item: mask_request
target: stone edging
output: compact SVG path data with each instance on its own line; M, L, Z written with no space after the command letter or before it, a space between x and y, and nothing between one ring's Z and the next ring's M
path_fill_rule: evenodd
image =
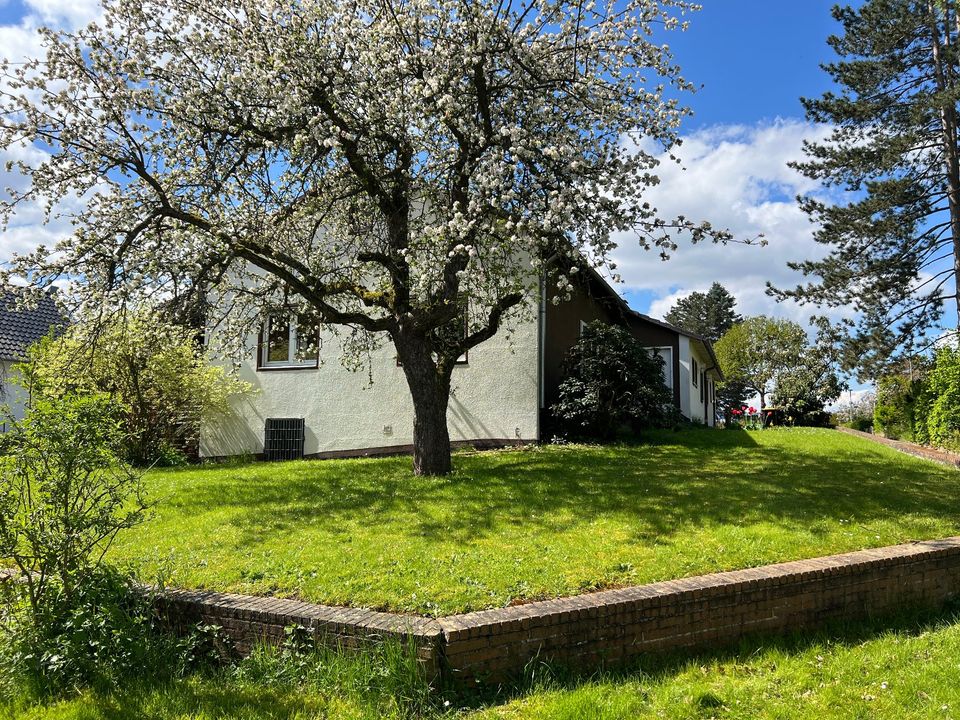
M960 455L946 451L876 435L872 433L868 433L849 428L839 426L835 429L841 432L858 437L893 448L903 453L953 467L960 467Z
M681 579L435 619L357 609L321 606L292 600L184 590L169 591L157 600L173 625L184 628L199 622L220 626L239 652L247 652L255 642L281 642L288 626L301 626L326 645L351 648L394 637L415 645L419 658L428 669L458 683L497 682L515 677L532 661L547 660L587 670L624 661L648 652L723 644L755 632L777 633L815 627L833 619L854 619L892 611L904 605L940 605L955 597L960 587L960 536Z

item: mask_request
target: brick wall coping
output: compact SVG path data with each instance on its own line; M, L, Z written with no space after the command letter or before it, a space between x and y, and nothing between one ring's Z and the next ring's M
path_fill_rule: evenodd
M219 617L241 619L255 617L271 623L315 629L322 629L337 633L349 631L353 634L368 636L380 634L403 636L418 636L427 639L438 638L442 631L436 619L423 616L382 612L360 608L320 605L289 599L247 595L201 590L169 589L160 594L164 604L197 606L211 609Z
M745 590L762 582L767 585L787 584L812 578L854 573L866 567L875 568L892 565L905 558L916 559L946 554L952 551L960 552L960 536L935 540L923 541L856 551L804 560L791 561L745 569L694 576L619 589L603 591L513 606L442 617L437 620L448 640L480 635L486 627L520 623L531 618L560 620L567 613L593 611L600 614L618 606L627 605L638 608L660 606L666 598L677 603L692 599L698 600Z

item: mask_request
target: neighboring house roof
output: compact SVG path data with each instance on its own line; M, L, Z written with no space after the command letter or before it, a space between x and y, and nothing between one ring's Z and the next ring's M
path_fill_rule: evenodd
M50 295L44 295L36 306L28 309L18 309L16 305L19 294L15 289L0 289L0 360L22 360L29 346L49 333L52 327L62 327L65 323L63 316Z
M701 344L710 358L713 367L707 369L715 369L723 381L723 373L714 351L711 341L697 334L663 321L655 319L632 309L624 298L594 269L587 265L586 270L590 280L611 300L615 303L625 315L672 331L685 336Z

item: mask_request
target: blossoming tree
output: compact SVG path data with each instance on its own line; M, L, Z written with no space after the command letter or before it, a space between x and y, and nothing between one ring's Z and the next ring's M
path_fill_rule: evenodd
M563 297L580 262L608 263L615 233L634 230L644 246L669 251L680 234L725 241L728 234L683 218L663 219L641 196L655 182L655 154L676 144L678 124L687 111L677 98L690 87L657 35L679 27L691 5L681 0L630 0L615 3L551 0L107 0L101 20L75 33L44 30L47 57L4 67L0 148L28 143L47 152L44 161L17 165L29 181L2 206L6 221L26 202L58 202L79 194L86 203L72 218L76 232L58 246L18 258L12 270L41 286L69 276L78 303L112 308L134 301L206 308L205 316L224 352L242 352L266 312L309 312L341 336L348 360L378 342L392 341L408 382L414 409L415 472L440 475L451 470L446 414L452 368L459 355L494 335L511 316L527 311L546 283L552 295Z

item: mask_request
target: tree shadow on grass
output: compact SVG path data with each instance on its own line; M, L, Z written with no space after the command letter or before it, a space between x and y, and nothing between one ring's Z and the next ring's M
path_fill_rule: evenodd
M956 520L960 506L960 473L912 460L894 462L897 457L862 445L843 455L797 451L787 446L759 445L744 432L691 431L655 435L645 444L602 447L558 447L457 457L457 472L452 478L416 478L409 473L407 459L264 464L192 478L189 488L181 488L174 500L180 511L200 516L211 508L228 511L231 525L255 541L265 533L294 534L302 526L319 523L333 533L388 526L404 535L468 543L508 529L524 528L531 533L565 531L601 518L618 518L635 528L638 536L668 538L685 526L740 524L758 521L800 525L815 532L817 521L842 519L856 524L908 515Z

